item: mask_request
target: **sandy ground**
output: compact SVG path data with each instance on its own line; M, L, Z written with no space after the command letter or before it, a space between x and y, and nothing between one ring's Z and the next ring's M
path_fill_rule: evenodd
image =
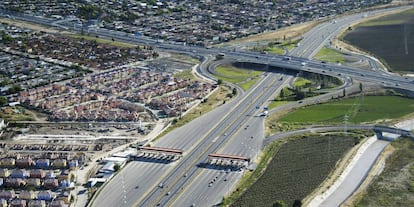
M22 21L9 19L7 18L0 18L0 22L10 24L12 24L18 27L21 27L30 29L38 31L43 31L49 33L55 33L68 34L72 34L71 32L59 30L55 28L42 26L42 25L35 24Z
M283 41L283 39L293 39L299 37L310 30L311 29L315 26L321 22L313 21L311 21L283 28L273 31L271 31L259 34L241 38L231 41L227 43L220 44L217 46L223 46L232 45L249 42L270 41Z

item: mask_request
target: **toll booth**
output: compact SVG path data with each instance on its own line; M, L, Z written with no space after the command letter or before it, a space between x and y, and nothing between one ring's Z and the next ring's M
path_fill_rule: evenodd
M222 166L238 167L242 168L247 167L250 161L250 158L242 156L235 155L219 154L209 154L208 157L208 164Z
M180 159L183 155L183 150L179 149L167 148L158 147L140 146L138 152L137 157L158 160L174 161Z

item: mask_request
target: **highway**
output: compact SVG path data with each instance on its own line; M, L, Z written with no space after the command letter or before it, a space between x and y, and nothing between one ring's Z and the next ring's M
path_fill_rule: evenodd
M209 153L221 153L250 156L254 159L258 155L264 139L263 128L264 117L258 116L265 105L286 82L278 80L281 74L273 73L265 73L266 75L248 92L237 97L232 101L170 133L153 144L158 147L167 147L181 149L185 151L184 157L179 161L168 164L151 162L133 161L128 165L108 183L104 186L93 200L89 206L132 206L192 206L210 206L218 203L225 194L232 190L242 174L238 171L228 171L220 168L216 169L206 169L197 167L197 164L205 162ZM121 41L153 45L162 50L204 56L214 55L221 52L225 54L227 58L271 65L296 70L302 70L345 78L350 78L381 83L385 86L410 90L414 88L413 79L379 73L375 71L357 69L350 67L309 60L321 46L341 28L346 27L350 22L363 18L363 14L355 14L354 19L345 17L337 19L335 23L327 22L318 26L316 30L310 31L309 35L305 35L303 41L291 54L303 57L291 57L291 60L284 60L283 56L263 54L246 51L232 51L221 49L194 47L168 43L161 43L154 40L143 38L136 38L128 34L121 32L98 29L90 32L101 37L114 38ZM52 20L17 15L15 18L47 25L54 25ZM200 71L205 72L205 66L201 66ZM207 184L214 180L212 187ZM163 183L163 188L158 187L159 183ZM322 38L311 38L316 36ZM329 28L335 29L333 32Z

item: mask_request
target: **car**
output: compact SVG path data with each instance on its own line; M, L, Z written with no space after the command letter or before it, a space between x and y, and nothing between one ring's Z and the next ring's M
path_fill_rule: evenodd
M187 177L189 175L186 173L185 172L184 177Z
M163 188L164 186L163 182L162 184L161 182L158 186L158 187Z
M338 76L341 76L340 72L339 74L338 72Z
M298 101L298 103L303 103L303 101Z
M291 60L291 57L285 57L282 59L287 61Z
M323 73L325 73L324 69L322 72Z
M166 194L166 196L169 196L171 194L169 190Z
M301 64L302 66L306 66L308 64L305 62L301 62Z
M322 64L326 64L326 62L325 61L321 61Z

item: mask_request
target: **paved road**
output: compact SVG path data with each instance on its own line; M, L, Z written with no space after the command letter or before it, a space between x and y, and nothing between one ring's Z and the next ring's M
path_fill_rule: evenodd
M168 206L176 199L175 195L180 193L182 187L187 187L188 182L190 182L204 169L194 166L199 163L205 163L207 160L207 154L214 153L224 144L233 138L233 136L237 131L240 125L244 124L247 120L243 117L249 116L257 110L256 107L258 105L263 107L266 101L273 95L273 91L269 88L264 90L265 86L272 85L277 80L277 74L268 74L253 90L246 94L245 98L230 113L229 117L226 117L217 127L212 129L212 132L207 135L200 144L200 147L197 146L194 151L190 152L179 165L183 165L175 169L172 172L165 176L164 183L172 184L170 189L171 195L165 196L157 192L157 189L153 190L140 204L140 206L147 206L158 203L163 206ZM185 179L181 179L185 174L189 175ZM221 195L214 194L213 196L221 198Z
M260 153L262 143L264 139L264 123L265 117L261 115L263 111L263 106L268 104L269 97L273 97L275 93L276 93L289 82L289 78L285 78L284 81L275 81L277 82L266 86L261 90L268 91L268 98L251 105L252 108L251 113L245 115L242 124L237 125L228 142L221 148L216 151L216 153L243 156L251 158L253 162ZM190 189L181 193L169 203L172 206L189 206L193 204L197 206L204 205L211 205L219 203L222 199L223 195L228 195L237 183L240 176L241 172L237 171L231 171L224 173L225 169L218 167L214 167L214 169L202 169L194 180L190 183L186 185L186 189ZM268 74L278 80L279 75L275 74ZM197 197L191 195L204 195L201 200ZM216 177L217 177L210 187L209 183ZM255 108L259 105L259 109Z
M183 195L178 192L183 191L180 189L200 177L207 179L218 171L201 170L193 165L206 159L206 153L215 152L227 142L231 143L232 137L235 136L239 126L246 124L246 118L242 118L253 112L250 109L252 105L242 100L240 103L240 98L251 97L255 103L259 99L259 106L263 106L265 101L273 95L271 90L263 90L263 86L258 87L259 91L256 90L253 95L248 94L241 96L232 102L199 119L199 122L193 121L198 124L189 124L187 130L176 130L165 137L171 137L169 139L165 138L155 143L156 146L175 146L186 151L183 159L176 163L177 167L164 164L133 162L139 166L137 168L127 166L114 179L114 182L111 182L101 191L96 200L105 200L106 202L101 202L100 205L94 203L95 206L116 206L123 202L126 206L135 206L134 199L140 201L140 206L150 206L159 201L161 205L178 203L175 194ZM260 54L248 51L229 51L225 49L206 49L207 48L185 46L165 43L158 43L150 39L137 39L121 32L100 29L95 33L103 37L113 38L128 42L140 42L141 43L156 45L156 47L163 50L206 56L209 54L226 53L225 55L236 59L242 59L249 62L265 63L295 70L306 70L311 72L331 74L339 77L353 77L364 81L382 81L383 84L392 87L412 90L414 88L413 80L386 74L379 74L372 71L361 71L352 67L325 64L303 58L292 57L289 62L282 59L283 56ZM306 40L296 49L303 52L299 55L311 58L316 50L323 45L323 38ZM191 191L201 192L206 191L212 202L223 195L215 193L222 189L222 181L215 190L194 190L194 188L189 188ZM52 24L43 18L19 17L26 20L38 21L38 23ZM336 28L346 26L348 22L339 20L331 27ZM134 192L134 189L129 188L136 184L144 183L142 187L144 190L140 190L141 186L137 190L140 192ZM273 83L270 80L277 77L275 74L268 75L269 78L265 78L265 84ZM171 186L162 189L156 187L160 181L168 185L170 182ZM260 128L260 122L252 122L253 125L250 126ZM248 148L239 152L241 153L255 151ZM238 145L228 145L233 147L223 149L231 152L234 150L231 148ZM167 188L172 193L167 196L164 195ZM196 189L200 188L201 184L194 184ZM181 177L188 172L188 176L185 179ZM217 119L223 117L227 118L218 122ZM226 117L226 112L233 111ZM306 66L303 66L303 62L306 62ZM226 134L226 136L222 136L223 132ZM210 205L208 202L203 204ZM320 37L329 37L324 35ZM233 151L238 154L239 151ZM231 138L227 139L227 135ZM205 119L203 122L200 119Z
M338 206L350 196L359 186L363 181L367 175L380 154L383 150L389 143L388 141L379 140L375 140L363 153L355 164L355 165L343 181L342 185L341 185L335 190L338 191L327 198L326 200L317 206L323 207L327 207Z

